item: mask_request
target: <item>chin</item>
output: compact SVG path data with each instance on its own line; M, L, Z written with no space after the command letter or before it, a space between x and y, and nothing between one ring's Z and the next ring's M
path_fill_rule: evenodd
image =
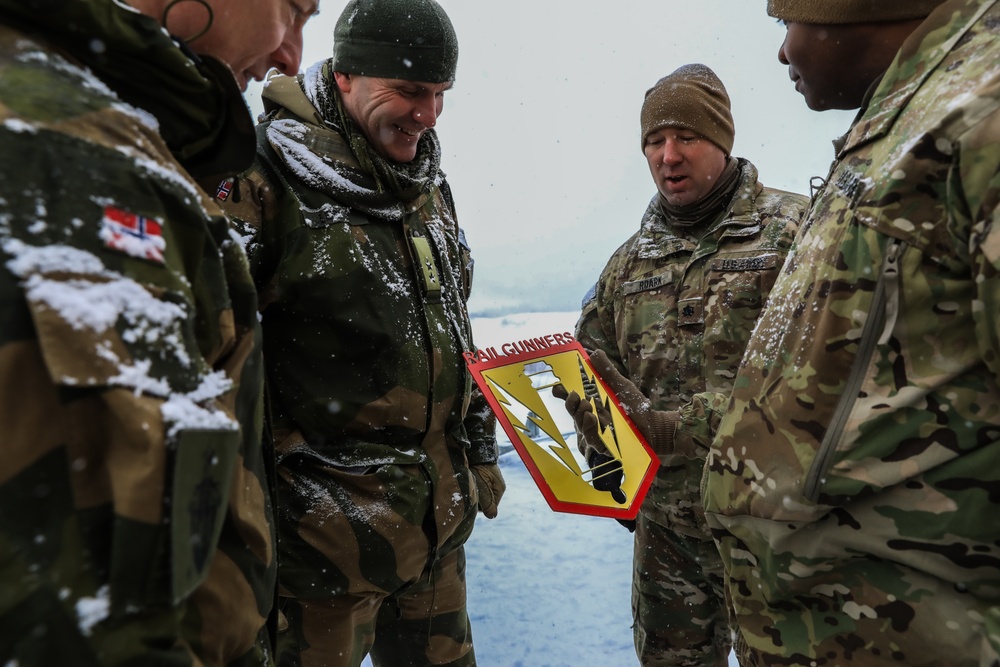
M416 150L404 150L402 151L396 151L391 155L391 159L400 163L408 163L414 160L416 156Z

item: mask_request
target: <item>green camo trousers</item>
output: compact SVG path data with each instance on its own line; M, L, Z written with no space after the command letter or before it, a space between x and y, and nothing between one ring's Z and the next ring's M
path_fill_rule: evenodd
M328 599L311 600L282 597L280 603L283 619L279 627L278 650L278 667L358 667L369 652L376 667L421 667L425 666L474 667L476 663L472 643L471 629L466 609L465 548L459 548L438 561L427 575L396 594L387 596L376 593L347 594Z

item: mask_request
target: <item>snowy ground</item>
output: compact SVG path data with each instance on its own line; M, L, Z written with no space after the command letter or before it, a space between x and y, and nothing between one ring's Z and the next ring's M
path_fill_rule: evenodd
M478 662L483 667L623 667L637 664L632 644L629 600L632 535L611 519L552 512L515 452L510 450L500 458L508 488L496 520L480 520L467 547L469 603Z
M477 661L480 667L632 667L638 665L632 642L630 604L632 535L611 519L553 512L502 432L497 435L503 443L500 464L508 486L495 520L480 517L467 547L468 606L472 622ZM477 345L484 347L551 333L573 331L577 312L532 314L473 320ZM730 656L730 666L738 666Z

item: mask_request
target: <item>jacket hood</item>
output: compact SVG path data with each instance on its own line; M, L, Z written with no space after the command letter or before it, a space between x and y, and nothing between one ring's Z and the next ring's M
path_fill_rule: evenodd
M177 159L197 179L214 183L251 165L254 154L253 122L233 75L224 63L211 57L196 55L180 42L176 42L151 18L117 0L0 0L0 19L49 45L86 66L124 101L153 115L158 121L161 135Z

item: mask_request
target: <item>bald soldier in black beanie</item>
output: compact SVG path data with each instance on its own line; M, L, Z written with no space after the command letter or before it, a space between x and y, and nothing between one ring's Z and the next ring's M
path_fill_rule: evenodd
M505 485L498 466L493 416L468 374L463 355L474 349L466 302L471 287L472 263L440 165L441 149L434 129L456 72L459 45L449 17L434 0L350 0L336 24L333 58L313 65L303 76L271 78L264 92L266 119L259 127L258 164L232 188L227 208L249 240L248 253L260 297L277 461L280 622L278 664L284 667L358 667L369 653L376 667L431 665L471 667L476 664L466 603L465 546L478 512L493 519Z
M713 71L702 64L689 64L661 79L647 92L640 113L641 146L657 190L640 222L640 229L614 253L592 291L586 296L575 334L582 344L633 382L661 421L652 427L661 467L636 519L633 572L634 642L641 665L726 666L732 637L727 619L721 559L704 525L699 495L703 458L690 457L677 445L699 421L687 411L693 394L706 391L728 392L759 311L782 265L807 202L806 197L763 187L751 162L731 156L735 133L728 92ZM566 402L578 425L580 448L592 466L611 462L600 441L586 438L592 415L574 393Z

